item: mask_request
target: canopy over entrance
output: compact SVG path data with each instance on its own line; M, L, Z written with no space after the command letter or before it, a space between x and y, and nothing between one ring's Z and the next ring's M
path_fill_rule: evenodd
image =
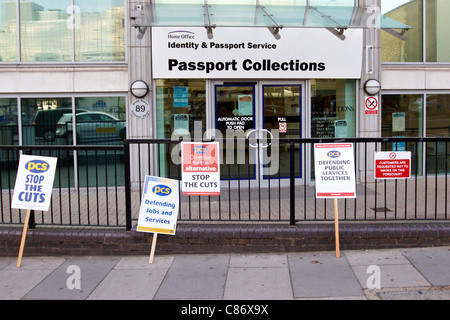
M283 28L326 28L344 41L344 31L351 28L380 28L402 39L406 39L405 32L411 27L380 14L375 6L366 8L356 6L353 0L278 0L274 1L268 0L189 0L185 1L179 0L152 0L150 5L140 5L135 13L133 26L139 28L142 35L147 27L205 27L209 37L213 38L213 29L217 27L266 27L278 40L281 36L279 31Z

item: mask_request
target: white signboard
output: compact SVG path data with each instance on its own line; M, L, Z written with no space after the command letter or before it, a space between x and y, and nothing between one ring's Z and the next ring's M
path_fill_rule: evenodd
M55 174L57 161L57 158L51 157L46 157L27 155L21 155L17 174L13 198L11 206L13 208L19 209L36 210L48 211L49 209Z
M146 232L159 233L171 235L175 235L179 204L179 181L177 180L162 178L158 177L146 176L144 186L137 228L137 231Z
M219 143L217 142L208 143L192 142L181 142L182 154L182 195L209 195L215 196L220 195L220 176L219 153Z
M317 79L324 78L357 79L361 77L362 65L363 29L350 29L345 31L346 37L344 42L324 28L287 28L280 31L281 39L276 40L266 28L242 28L234 27L214 28L214 39L208 39L205 28L199 27L184 28L166 27L153 27L152 32L152 42L153 78L195 78L199 79L222 78L263 78L268 79L313 78Z
M316 198L356 198L355 170L354 163L353 143L323 143L314 145L315 167Z

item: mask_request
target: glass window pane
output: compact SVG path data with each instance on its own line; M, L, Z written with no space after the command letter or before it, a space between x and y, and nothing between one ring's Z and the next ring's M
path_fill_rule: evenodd
M126 125L125 102L125 97L91 97L75 98L76 114L76 137L78 145L96 145L100 144L107 145L111 145L122 144L126 136ZM63 119L67 126L67 133L71 134L72 130L72 118L67 116L67 119Z
M386 32L382 32L382 62L423 62L423 9L422 0L381 0L381 13L395 20L410 26L414 28L407 31L407 40L402 40Z
M20 1L20 22L21 44L21 61L72 61L72 46L70 22L70 16L67 11L71 4L70 0L53 1L51 0L36 0L32 1Z
M16 4L14 1L6 0L0 0L0 48L2 48L0 52L0 62L4 62L17 61L17 29L16 8Z
M448 18L448 12L450 12L450 1L446 0L427 0L426 15L427 58L427 62L450 62L450 21Z
M21 98L22 118L22 141L23 145L49 145L70 144L64 140L58 142L56 138L57 124L59 120L64 113L72 112L72 102L71 98Z
M426 133L427 137L450 137L450 95L445 95L431 94L427 96L427 109L426 126L427 130ZM450 142L442 142L434 143L429 142L427 145L427 173L435 173L437 167L437 173L445 173L445 169L447 168L447 173L450 173L450 158L449 154L450 150Z
M0 98L0 145L18 145L18 118L17 99L5 98Z
M427 97L427 127L427 132L426 130L427 137L450 137L450 95L429 94Z
M382 115L382 137L423 137L423 95L417 94L399 94L397 95L382 95L382 105L381 109ZM386 151L411 151L412 155L412 165L411 171L414 175L417 167L417 174L422 175L423 153L423 147L422 143L417 143L413 142L409 143L397 142L399 143L388 143L382 145L382 149Z
M79 11L75 15L75 61L125 61L125 31L124 27L125 9L123 0L101 0L97 1L87 0L75 0L75 9Z
M194 124L201 123L202 133L206 130L206 84L205 80L161 79L156 79L156 111L157 133L157 138L172 138L172 134L180 134L174 137L177 141L179 136L189 132L192 138L194 136ZM170 155L173 149L178 143L172 144L161 144L159 148L159 156L160 170L159 175L162 177L179 177L179 167L173 163Z
M321 138L336 137L342 138L347 137L355 137L356 133L356 87L355 80L330 80L327 79L323 80L311 80L311 137L316 138L323 137Z

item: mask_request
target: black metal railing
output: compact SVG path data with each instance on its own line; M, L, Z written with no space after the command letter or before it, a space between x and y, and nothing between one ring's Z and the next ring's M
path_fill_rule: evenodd
M315 198L313 143L332 142L349 142L354 144L357 187L357 199L342 199L338 201L340 220L349 221L448 220L450 207L448 199L448 190L450 166L450 137L440 138L357 138L335 139L281 139L272 141L240 139L220 141L222 153L220 196L185 196L180 193L180 208L178 220L182 222L222 222L233 223L264 222L293 224L308 222L325 222L334 220L333 199L319 199ZM58 157L58 166L55 179L51 205L49 212L34 212L32 224L68 226L104 226L131 229L138 218L144 178L151 175L181 180L179 142L168 139L125 139L123 145L109 146L0 146L0 224L22 224L26 210L11 209L10 204L12 197L20 152L44 156ZM412 178L400 180L375 180L373 174L373 156L375 151L402 151L411 151ZM271 170L269 163L278 159L276 170Z
M0 146L0 192L0 224L21 224L25 216L25 210L11 209L10 205L15 184L16 174L19 162L20 153L56 157L58 161L55 175L53 192L49 211L45 212L41 211L32 212L31 219L31 228L35 224L59 226L100 226L125 227L125 205L123 200L125 192L125 183L123 146Z
M314 165L312 148L314 143L331 142L354 142L357 184L357 199L339 199L339 218L346 221L408 220L448 220L448 177L450 165L450 138L357 138L329 139L281 139L277 141L280 154L280 167L278 171L269 175L264 174L263 164L257 155L254 162L221 164L222 188L220 196L184 196L180 194L180 206L179 221L242 222L254 221L265 222L286 222L292 225L305 221L332 221L334 217L333 199L316 199L314 191ZM135 156L134 165L139 163L138 172L134 171L134 188L127 189L128 195L128 227L137 219L137 212L131 208L131 203L139 200L141 193L136 193L133 198L131 190L142 190L140 183L146 174L172 178L181 180L181 166L174 164L172 157L178 155L178 142L167 139L156 140L126 140L125 145L125 152ZM373 155L375 151L402 151L411 151L411 178L398 180L375 180L373 170ZM245 139L243 149L236 151L250 156L250 141ZM263 152L262 144L257 143L256 155ZM236 140L229 140L220 145L238 144Z

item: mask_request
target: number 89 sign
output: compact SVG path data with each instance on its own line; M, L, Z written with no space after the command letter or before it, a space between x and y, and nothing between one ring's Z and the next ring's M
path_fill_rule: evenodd
M135 100L135 101L131 103L130 108L131 111L133 115L134 115L138 118L143 118L148 116L150 112L150 107L149 103L145 100Z

